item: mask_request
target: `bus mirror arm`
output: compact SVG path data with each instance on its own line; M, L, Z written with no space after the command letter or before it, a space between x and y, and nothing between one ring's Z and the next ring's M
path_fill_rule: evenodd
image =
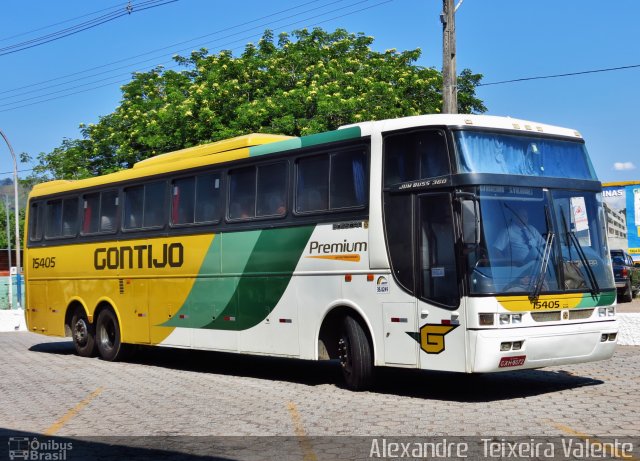
M480 226L479 213L478 198L475 194L462 192L457 192L456 196L459 201L461 210L462 240L465 245L476 246L480 243Z

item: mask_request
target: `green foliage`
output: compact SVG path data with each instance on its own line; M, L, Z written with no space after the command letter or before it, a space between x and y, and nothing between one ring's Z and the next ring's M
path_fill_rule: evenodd
M0 197L0 250L7 248L7 210L4 197ZM12 202L9 203L9 233L12 249L16 249L15 238L15 216ZM19 215L19 224L21 243L21 247L24 247L24 243L22 240L24 233L25 210L21 207ZM9 197L11 201L13 200L13 197Z
M229 50L213 55L203 48L187 57L175 56L175 60L186 69L182 71L165 71L159 67L148 72L134 74L131 82L123 86L121 104L113 113L101 118L97 124L81 125L82 139L64 139L61 145L49 153L41 153L33 175L38 178L76 179L107 173L132 166L136 162L157 154L253 132L263 132L298 136L336 129L340 125L362 121L440 112L442 75L436 69L415 66L421 50L376 52L371 49L373 38L339 29L331 33L318 28L311 31L304 29L280 35L276 41L269 30L257 44L248 44L241 56L235 58ZM487 110L475 96L475 88L482 76L464 69L459 78L459 112L477 113Z

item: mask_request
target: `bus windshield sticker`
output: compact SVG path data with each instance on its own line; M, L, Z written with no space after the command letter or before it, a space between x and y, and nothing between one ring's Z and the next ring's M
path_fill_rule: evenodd
M432 277L444 277L445 275L445 271L444 267L434 267L431 269L431 273Z
M571 197L572 220L575 226L575 231L578 232L588 230L589 226L587 212L584 197Z

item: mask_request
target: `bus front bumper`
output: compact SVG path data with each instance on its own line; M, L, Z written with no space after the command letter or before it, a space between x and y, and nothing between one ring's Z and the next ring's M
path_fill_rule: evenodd
M469 371L475 373L506 371L517 369L528 369L609 359L613 355L617 343L618 325L616 320L575 324L539 327L507 328L469 331L471 349Z

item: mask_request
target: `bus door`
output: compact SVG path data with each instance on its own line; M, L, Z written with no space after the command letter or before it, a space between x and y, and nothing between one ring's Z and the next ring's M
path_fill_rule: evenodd
M456 235L452 196L448 193L429 193L417 196L414 223L417 254L415 258L418 329L416 336L420 346L420 368L450 371L466 371L466 321L460 295L460 282L456 261Z

